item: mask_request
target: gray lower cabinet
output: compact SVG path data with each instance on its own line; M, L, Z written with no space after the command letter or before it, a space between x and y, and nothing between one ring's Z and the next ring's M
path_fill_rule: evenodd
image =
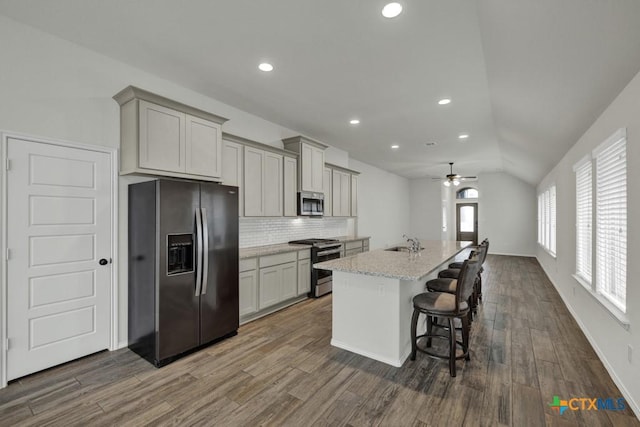
M285 300L296 296L297 290L297 252L288 252L277 254L259 257L259 298L258 310L261 310Z
M240 317L254 312L258 310L257 297L257 288L258 278L256 269L251 271L241 272L239 280L239 313Z
M259 315L263 311L267 312L271 308L278 305L285 306L287 301L307 294L310 290L310 277L311 273L310 249L295 251L240 260L239 301L240 307L240 320L247 320Z
M276 266L261 268L259 276L259 309L263 309L281 301L283 292L284 267L280 265Z
M239 312L240 318L246 315L256 312L258 309L258 283L257 262L257 258L241 259L240 261L239 276Z
M297 293L299 296L307 294L310 292L311 278L311 262L309 258L305 259L299 259L298 264L298 286Z

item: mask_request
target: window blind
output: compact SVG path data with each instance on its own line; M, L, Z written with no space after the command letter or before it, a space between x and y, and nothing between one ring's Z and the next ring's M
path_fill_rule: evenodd
M594 152L596 175L595 195L596 215L596 290L624 312L626 311L626 282L627 228L627 194L626 171L626 139L624 135L616 135L606 142Z
M543 195L539 193L538 198L538 243L542 245L543 224L542 211L543 213Z
M549 193L549 243L548 248L550 252L554 255L556 254L556 187L555 185L550 188Z
M550 215L549 203L550 199L549 194L549 190L544 192L544 205L543 214L544 220L543 241L543 245L547 250L549 247L549 237Z
M538 195L538 243L542 246L554 256L556 255L556 186L554 185Z
M589 160L580 164L575 167L576 179L576 274L590 285L592 280L592 162Z

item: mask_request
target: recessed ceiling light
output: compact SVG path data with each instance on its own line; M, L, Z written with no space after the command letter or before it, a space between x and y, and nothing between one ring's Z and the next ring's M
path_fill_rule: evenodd
M469 138L469 135L467 134L460 134L458 138L462 140L465 139Z
M391 149L398 149L399 147L399 145L397 144L393 144L395 145L391 145Z
M439 106L440 105L446 105L450 103L451 103L451 99L447 98L444 98L438 101Z
M385 5L382 10L382 15L387 18L393 18L399 15L402 11L402 6L401 4L396 2L392 2Z
M355 125L360 124L360 120L358 119L351 119L349 123L353 125Z
M266 63L260 63L258 67L261 71L268 72L272 71L274 67L273 66L272 64L268 63L264 62Z
M429 147L436 146L437 144L437 142L427 142L426 141L425 146Z

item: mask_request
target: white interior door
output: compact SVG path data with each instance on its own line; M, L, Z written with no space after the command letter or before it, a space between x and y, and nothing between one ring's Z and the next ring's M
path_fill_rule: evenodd
M111 265L111 161L108 153L58 146L19 139L9 138L7 148L9 167L7 174L7 247L9 251L7 265L7 335L9 342L7 357L7 379L11 380L109 347L110 325ZM101 259L108 261L104 266L99 263Z

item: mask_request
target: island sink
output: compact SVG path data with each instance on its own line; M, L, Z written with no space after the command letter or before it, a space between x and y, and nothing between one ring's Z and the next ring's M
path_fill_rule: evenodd
M396 246L390 248L384 249L385 251L404 252L410 252L410 248L405 246ZM420 251L421 251L425 248L421 247L419 250Z

